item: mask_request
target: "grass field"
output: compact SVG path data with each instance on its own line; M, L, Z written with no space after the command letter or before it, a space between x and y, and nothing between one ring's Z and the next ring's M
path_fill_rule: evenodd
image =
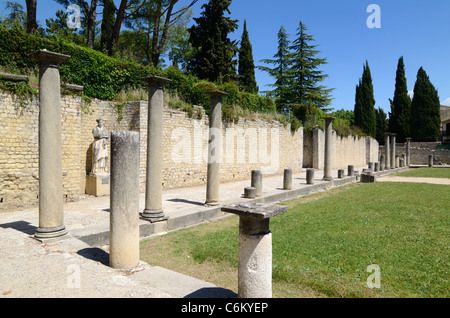
M442 185L407 183L374 183L370 184L354 184L287 202L289 212L272 218L270 227L273 237L273 297L450 297L449 285L450 253L450 220L448 210L449 186ZM192 228L182 230L141 243L141 258L151 265L158 265L211 282L221 287L237 291L238 241L238 217L232 216L219 221ZM381 288L368 289L367 281L372 272L367 272L367 267L373 264L379 265Z
M409 177L419 177L440 178L450 178L450 168L413 168L406 171L395 174L396 176Z

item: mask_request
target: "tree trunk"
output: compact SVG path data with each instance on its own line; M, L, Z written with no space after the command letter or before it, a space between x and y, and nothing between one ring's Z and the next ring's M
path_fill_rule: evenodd
M37 0L26 0L27 16L27 33L31 34L35 33L38 27L36 19Z
M108 42L108 55L112 57L113 49L117 46L119 38L121 26L123 21L126 8L128 0L122 0L120 4L115 23L112 35Z
M90 48L94 48L95 30L96 11L97 5L97 0L92 0L91 3L89 11L88 20L87 40L87 44Z

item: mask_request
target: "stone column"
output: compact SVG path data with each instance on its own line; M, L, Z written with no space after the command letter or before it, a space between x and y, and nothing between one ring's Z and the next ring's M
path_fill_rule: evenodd
M375 169L374 167L375 171L375 172L379 172L380 170L380 162L375 162Z
M332 124L335 118L333 117L325 117L325 145L324 166L324 175L323 180L327 181L331 181L333 179L332 174L332 162L331 158L332 154Z
M206 199L205 204L211 206L215 206L219 205L219 196L220 174L220 165L222 145L222 113L221 106L222 98L228 95L227 93L217 91L204 93L209 96L211 101L209 119L209 135L208 152L207 175L207 180Z
M284 172L283 185L283 189L286 190L292 190L292 170L290 169L285 169Z
M222 211L239 215L239 251L238 274L238 298L272 298L272 236L269 227L270 218L276 215L287 212L288 208L284 206L271 205L251 202L230 205L222 208Z
M344 178L345 174L345 170L343 169L339 169L338 172L338 177L339 179Z
M410 149L411 143L411 138L406 138L406 166L408 166L408 168L411 164L411 147Z
M368 169L373 172L374 170L374 162L369 162Z
M139 215L137 212L139 209L139 147L140 145L138 132L127 132L121 131L111 133L111 184L110 207L110 234L109 263L110 267L120 269L128 269L136 267L139 263Z
M314 174L315 170L312 168L308 168L306 172L306 180L307 184L314 184Z
M380 155L380 171L384 171L385 169L385 155Z
M428 164L429 167L433 167L434 162L433 162L434 160L433 155L429 155Z
M251 187L254 187L256 190L256 197L258 197L262 196L262 172L259 170L252 170L251 175Z
M403 167L407 166L406 164L407 160L406 157L406 153L403 153L402 155L403 163Z
M385 134L385 169L387 170L391 169L391 165L390 160L391 160L390 151L390 134L391 133L387 132Z
M67 231L64 224L63 197L62 147L61 113L60 88L60 77L59 68L60 64L71 58L69 56L43 50L31 54L31 58L39 62L39 226L35 234L35 238L39 240L51 239L65 235Z
M171 82L171 80L159 77L149 77L141 79L149 84L147 136L147 151L146 182L145 208L141 216L142 219L149 221L153 223L163 221L169 219L164 214L162 206L162 177L163 155L163 119L164 85Z
M396 167L396 138L397 134L393 133L391 135L391 169L397 168Z

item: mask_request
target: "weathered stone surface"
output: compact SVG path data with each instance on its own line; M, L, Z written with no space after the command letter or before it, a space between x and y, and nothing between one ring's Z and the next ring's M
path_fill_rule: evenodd
M292 170L290 169L286 169L284 170L283 183L283 189L286 190L291 190L292 188Z
M312 168L308 168L306 172L306 180L307 184L314 184L314 180L315 170Z
M121 269L130 269L136 267L139 263L139 171L139 132L120 131L111 133L111 177L110 216L110 254L109 263L111 267Z
M242 203L238 203L225 206L221 208L223 212L231 213L236 214L242 216L252 216L256 218L268 218L284 213L288 211L288 207L284 206L269 204L260 203L254 202L244 202Z
M256 190L256 197L258 197L262 196L262 172L259 170L252 170L251 175L251 187L254 187Z
M344 178L345 174L345 171L343 169L339 169L338 172L338 178Z
M256 188L254 187L246 187L244 190L244 197L247 198L252 199L256 197Z
M376 181L376 177L373 173L367 172L362 172L360 178L360 182L365 183L372 183Z

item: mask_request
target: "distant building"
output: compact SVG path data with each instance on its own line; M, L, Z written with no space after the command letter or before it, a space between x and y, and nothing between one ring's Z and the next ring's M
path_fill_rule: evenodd
M446 106L442 105L440 106L441 122L441 130L442 142L445 143L450 143L450 106Z

